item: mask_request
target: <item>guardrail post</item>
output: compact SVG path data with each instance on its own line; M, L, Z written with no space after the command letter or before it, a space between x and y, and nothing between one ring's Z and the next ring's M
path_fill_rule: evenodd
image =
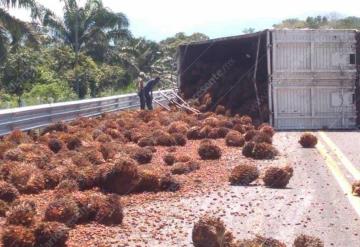
M51 106L48 111L49 115L49 123L53 123L53 111Z
M117 100L117 109L120 109L121 102L120 99L121 99L120 96Z
M102 111L102 109L101 105L102 107L102 102L100 101L99 100L98 105L99 106L98 110L100 113L101 115Z
M76 115L79 119L81 116L81 104L79 104L77 108L78 111Z

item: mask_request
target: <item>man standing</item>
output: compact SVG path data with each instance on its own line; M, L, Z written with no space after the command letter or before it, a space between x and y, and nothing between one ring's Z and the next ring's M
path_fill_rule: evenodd
M143 111L145 108L145 96L143 88L144 90L144 84L145 76L143 72L142 71L139 75L137 83L138 93L138 95L140 99L140 106Z
M141 94L145 98L145 102L148 109L151 110L153 109L152 103L153 97L153 88L160 82L160 78L158 77L154 78L156 79L149 80L146 84L142 89L139 94L140 98L140 104L142 104L142 96L140 96ZM146 105L143 105L144 107L140 109L145 109L145 106Z

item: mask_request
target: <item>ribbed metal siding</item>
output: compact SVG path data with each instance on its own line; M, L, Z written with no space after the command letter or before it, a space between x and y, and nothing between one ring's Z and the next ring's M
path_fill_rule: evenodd
M269 61L272 65L271 82L273 106L273 122L275 127L279 129L316 129L325 128L342 129L355 127L356 113L356 108L353 102L353 96L355 92L356 66L350 63L350 54L356 54L356 46L355 31L349 30L272 30L272 56Z

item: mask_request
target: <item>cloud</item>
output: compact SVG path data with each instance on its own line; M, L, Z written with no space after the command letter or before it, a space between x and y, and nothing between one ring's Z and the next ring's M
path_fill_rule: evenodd
M131 24L131 29L136 36L145 36L151 39L159 40L183 31L187 33L198 32L203 32L213 37L217 37L231 35L240 34L245 27L254 27L258 29L271 28L272 24L286 18L304 18L309 15L325 14L336 11L344 15L357 15L360 8L360 1L344 0L340 1L336 0L305 0L297 2L286 0L271 0L251 1L229 0L216 1L202 0L184 0L180 1L158 0L147 1L141 0L103 0L104 5L117 12L123 12L129 17ZM55 11L56 13L61 14L63 4L59 1L49 0L40 0L41 3ZM19 15L18 10L13 12L24 18L23 12Z

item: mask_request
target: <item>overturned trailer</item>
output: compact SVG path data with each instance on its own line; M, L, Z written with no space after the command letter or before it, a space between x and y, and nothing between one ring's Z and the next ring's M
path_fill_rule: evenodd
M201 110L215 110L218 105L222 105L233 114L237 113L250 115L259 122L268 121L278 129L343 129L356 128L357 122L356 99L355 95L358 83L357 58L357 45L358 33L354 30L267 30L256 33L191 43L179 47L178 68L178 81L180 90L186 99L193 99Z

